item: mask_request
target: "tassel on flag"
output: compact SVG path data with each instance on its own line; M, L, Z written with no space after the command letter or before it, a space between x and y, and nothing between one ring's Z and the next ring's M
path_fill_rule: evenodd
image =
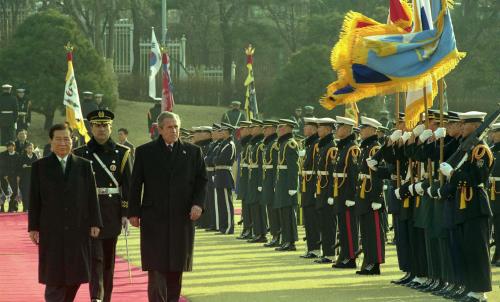
M246 115L249 120L252 118L258 118L258 106L256 96L256 92L254 80L253 69L253 55L255 51L251 44L245 50L247 58L247 64L248 74L244 84L245 88L246 86L245 107Z
M167 111L172 112L174 105L174 100L172 88L173 87L170 75L169 68L169 57L165 47L162 50L162 111Z
M152 99L156 99L156 76L159 71L161 67L161 54L159 45L157 39L155 35L154 28L152 28L151 51L149 57L149 63L150 68L149 77L149 95Z
M67 53L67 58L68 68L66 78L64 98L63 102L66 108L66 120L69 124L72 129L77 129L79 133L85 140L87 143L90 139L85 126L83 117L81 107L76 80L74 73L73 64L73 48L69 43L65 46Z

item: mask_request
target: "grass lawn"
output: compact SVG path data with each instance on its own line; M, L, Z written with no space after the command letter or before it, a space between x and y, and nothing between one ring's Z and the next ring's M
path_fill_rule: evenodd
M150 141L149 134L147 127L147 111L152 107L152 103L125 101L127 100L120 100L117 105L115 111L115 120L113 126L113 137L116 137L116 131L123 127L129 129L129 140L136 146ZM224 107L194 106L192 105L175 105L175 112L180 115L183 127L188 129L193 126L210 125L214 122L220 122L221 115L228 109ZM48 141L48 134L43 128L44 120L44 116L35 112L32 117L32 123L29 136L29 140L33 141L34 143L43 147ZM64 122L64 117L57 111L53 122Z
M403 276L398 270L395 246L387 246L386 263L382 267L382 276L356 276L353 270L333 270L330 265L313 264L312 261L299 258L305 249L305 244L301 241L297 244L298 252L277 252L272 249L262 247L262 244L251 244L235 239L236 235L216 235L199 229L196 234L194 258L194 271L184 275L183 294L192 302L273 302L277 301L296 302L323 302L374 301L388 302L403 301L419 302L432 301L450 301L403 287L392 285L389 281ZM140 266L139 235L137 228L133 228L129 240L129 253L133 263ZM488 294L489 301L500 301L500 268L493 268L494 291ZM120 238L117 253L125 257L125 244L123 238ZM304 236L303 228L299 227L299 239ZM236 234L242 230L238 226ZM238 215L236 221L240 220Z

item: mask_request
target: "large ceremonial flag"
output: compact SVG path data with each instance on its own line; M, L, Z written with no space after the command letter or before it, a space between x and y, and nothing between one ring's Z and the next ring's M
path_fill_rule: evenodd
M72 54L73 47L69 43L66 47L67 53L67 58L68 68L66 78L64 98L63 102L66 108L66 120L69 124L72 129L77 129L80 135L85 138L86 143L90 138L88 134L84 123L78 91L78 89L74 73L73 64L73 52Z
M256 96L256 92L253 71L253 56L255 49L251 44L245 50L246 55L247 59L247 64L248 74L244 84L246 88L245 103L245 108L246 114L248 119L254 118L258 118L258 106Z
M413 6L417 17L411 33L394 33L394 24L370 26L356 29L349 35L349 42L342 46L348 48L346 57L336 57L345 62L337 62L336 66L344 67L337 71L338 81L328 87L327 94L321 103L327 108L332 108L339 104L355 102L364 98L392 93L417 90L429 85L434 80L439 80L452 70L465 55L457 50L450 14L448 10L449 4L447 0L436 0L431 3L427 0L413 0ZM374 27L381 31L385 28L388 33L374 34Z
M166 49L162 49L162 62L161 60L162 65L162 111L167 111L172 112L174 105L174 98L172 89L173 87L169 70L170 64L170 60Z
M159 71L161 67L161 54L159 45L155 35L154 28L152 28L151 51L149 57L149 64L150 68L149 75L149 96L154 99L156 98L156 76Z

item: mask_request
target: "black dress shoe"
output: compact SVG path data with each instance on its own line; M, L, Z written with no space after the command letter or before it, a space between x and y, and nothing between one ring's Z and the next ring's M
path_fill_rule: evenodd
M306 254L298 256L301 258L307 259L311 259L318 258L318 255L314 254L316 253L311 252L307 252Z
M464 286L459 286L457 289L451 292L450 293L450 294L445 296L445 298L451 299L455 299L457 300L462 298L466 296L468 292Z
M410 288L413 288L417 286L420 286L421 284L415 281L411 281L403 285Z
M266 243L267 241L267 240L266 236L262 235L261 236L257 236L251 239L247 240L248 243Z
M245 240L250 239L252 238L251 233L251 231L246 231L242 232L237 238L236 236L236 239L241 240Z
M321 264L329 264L333 262L332 260L326 257L321 257L318 259L314 260L314 263Z
M429 285L429 283L424 286L425 287L418 289L422 292L431 292L434 288L440 284L439 280L433 280Z
M452 290L454 289L455 285L451 283L437 291L432 292L433 295L439 296L443 296L447 294Z
M366 268L359 271L356 271L356 274L361 275L380 275L380 266L379 264L376 264L372 265L368 265Z
M339 262L338 262L332 265L332 269L333 268L349 269L356 268L356 264L355 259L348 259L350 260L346 260Z
M288 243L285 243L279 247L275 248L276 251L296 251L296 248L294 244L292 243L286 242Z
M390 282L393 284L403 284L408 282L412 280L413 279L413 275L412 277L411 273L406 273L403 277L397 280L391 280Z
M217 229L213 228L208 228L204 230L207 232L214 232L219 231Z

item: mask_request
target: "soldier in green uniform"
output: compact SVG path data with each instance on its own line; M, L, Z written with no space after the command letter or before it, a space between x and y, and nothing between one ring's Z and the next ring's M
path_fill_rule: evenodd
M493 214L493 227L494 241L496 245L495 250L492 259L492 264L500 268L500 123L496 123L491 127L492 137L493 146L491 148L493 155L495 159L495 163L489 180L490 185L489 190L490 202Z
M472 302L487 301L485 293L492 290L491 269L489 255L489 220L492 216L489 197L486 191L489 177L494 165L494 158L490 148L481 140L474 148L466 153L463 160L455 168L445 162L440 165L440 171L447 177L448 182L436 192L430 192L433 196L437 195L443 197L455 195L455 210L454 221L458 228L458 240L460 248L464 255L463 260L466 294L462 301ZM480 126L487 113L473 111L459 114L460 119L464 122L462 133L465 141Z
M318 134L318 119L310 117L306 117L304 120L304 135L305 135L303 155L301 162L301 175L300 179L301 197L301 205L303 213L307 250L305 254L300 256L302 258L308 259L320 257L320 242L319 215L318 211L316 209L316 174L317 168L316 162L318 154L318 149L317 145L319 137Z
M240 143L241 147L240 156L239 166L240 176L239 180L237 196L240 201L241 199L242 209L241 208L243 224L242 233L236 238L242 240L247 240L252 238L252 225L251 212L248 204L247 203L248 180L249 172L248 161L249 157L250 141L252 138L251 131L249 127L252 123L249 121L240 121L239 125L240 133Z
M274 208L275 179L276 175L276 165L278 153L277 135L276 130L279 122L275 120L264 120L263 123L264 138L263 159L262 168L263 172L262 179L261 197L260 201L261 205L267 209L267 217L269 224L269 228L272 238L270 242L264 244L265 247L278 247L280 244L280 233L281 231L279 210Z
M299 168L298 144L293 137L293 129L298 126L296 122L288 119L279 119L278 140L278 156L276 164L276 169L275 192L273 208L280 210L280 216L282 244L274 250L281 251L296 251L295 243L298 239L296 211L298 201L297 199Z
M339 140L337 144L338 154L333 174L333 195L338 222L340 249L340 253L336 263L331 267L338 268L356 268L356 256L358 248L358 222L354 211L356 191L356 185L358 177L358 161L360 150L355 141L355 136L353 132L355 121L349 118L337 116L336 118L338 126L336 132L336 136Z
M99 199L100 210L103 222L103 226L97 239L92 239L91 246L91 262L90 297L92 301L110 301L113 285L114 267L117 239L123 227L127 232L128 222L127 218L129 185L131 173L130 156L130 149L113 141L110 137L114 114L107 110L99 110L88 113L87 119L90 123L92 132L92 139L85 145L74 150L75 155L88 159L93 165Z
M249 143L248 166L249 171L248 176L248 183L246 201L250 208L253 234L253 238L248 240L249 243L267 242L266 236L267 232L267 222L266 209L260 202L261 197L263 173L263 153L264 145L263 141L264 137L263 130L263 122L257 119L251 119L252 124L250 126L252 138Z
M380 149L380 145L378 141L377 129L382 126L377 120L362 116L360 125L361 151L359 163L359 170L357 187L356 212L359 218L360 228L360 233L364 256L361 270L355 273L362 275L380 275L380 264L385 263L385 236L382 221L382 213L385 209L384 206L383 188L384 184L382 179L377 174L372 172L367 163L368 158L374 155Z
M334 211L333 182L333 173L337 157L337 150L334 139L333 132L335 128L335 120L330 118L322 118L316 120L318 127L318 133L319 141L314 145L314 150L317 154L315 157L315 165L316 175L313 188L311 188L316 198L313 208L316 212L319 229L322 252L321 258L316 260L315 263L326 264L334 262L331 258L335 256L335 249L337 226L337 218Z
M246 121L247 119L244 113L240 110L241 104L241 102L237 101L232 101L230 107L231 109L224 113L221 119L221 123L225 123L229 124L233 126L238 126L241 121Z

